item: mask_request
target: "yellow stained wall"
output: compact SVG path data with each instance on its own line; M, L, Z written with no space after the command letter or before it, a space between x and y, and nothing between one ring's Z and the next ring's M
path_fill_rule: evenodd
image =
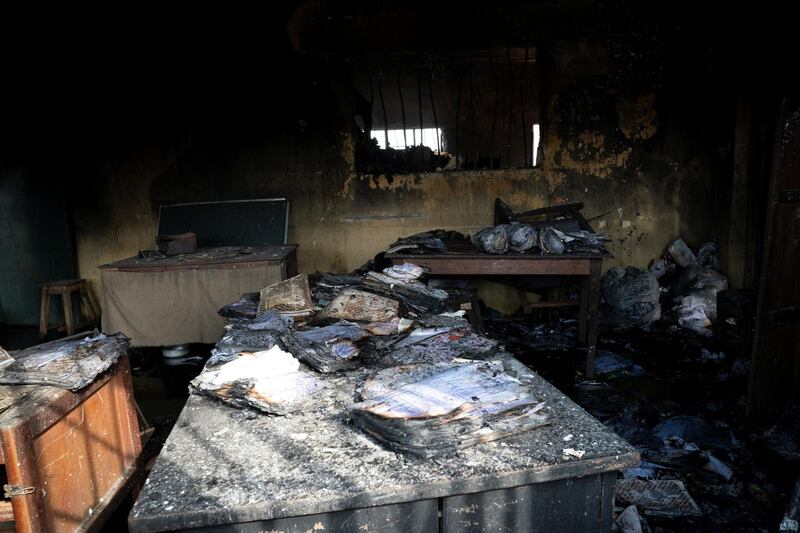
M439 228L471 233L492 223L494 198L500 197L517 210L581 201L595 229L609 236L611 257L604 266L646 266L677 236L697 245L713 237L714 196L713 151L694 127L698 119L689 107L683 117L664 116L655 81L644 79L632 85L623 79L631 69L616 69L610 53L598 46L570 46L557 46L553 58L558 76L551 76L543 123L543 159L539 168L480 171L453 171L399 175L361 175L355 172L353 139L345 134L314 132L277 133L265 119L264 130L232 142L228 131L216 132L219 138L198 140L186 134L169 141L143 143L145 148L106 157L93 199L76 205L76 239L80 275L99 284L99 265L133 255L140 249L153 248L158 204L165 203L280 197L290 199L289 241L299 244L299 270L345 272L361 265L399 237ZM625 86L625 93L612 87Z
M341 176L333 176L326 173L310 173L300 177L270 176L264 180L255 177L243 183L231 182L231 188L240 190L243 198L286 196L290 199L289 241L300 245L298 261L301 271L348 271L362 264L399 237L431 229L443 228L471 233L492 223L495 197L500 197L516 209L528 209L566 202L583 201L586 217L604 215L592 222L594 228L612 238L608 246L613 255L605 266L645 265L679 234L696 243L708 237L709 226L693 225L693 218L702 219L702 215L681 210L681 191L678 186L668 195L644 180L629 184L614 179L613 170L625 156L611 154L571 177L569 173L585 163L570 161L560 167L546 155L543 168L484 171L454 171L392 176L364 176L351 172ZM107 201L112 207L105 223L79 226L77 241L80 275L99 283L99 265L135 254L138 249L153 248L157 213L149 192L157 177L175 163L168 154L156 151L135 154L107 165ZM559 140L547 137L544 152L560 149ZM212 201L216 197L197 198Z

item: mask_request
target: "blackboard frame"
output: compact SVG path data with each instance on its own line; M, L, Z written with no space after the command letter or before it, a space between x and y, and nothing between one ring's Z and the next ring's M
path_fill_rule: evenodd
M191 231L197 234L199 247L228 246L259 246L288 244L288 226L289 200L285 198L265 198L263 199L251 199L164 204L159 207L159 211L156 235L177 234ZM237 233L237 225L228 220L223 220L221 214L226 212L231 206L240 208L235 221L245 224L257 217L259 210L282 223L282 242L266 239L258 239L241 224L238 227L241 231ZM273 213L267 213L271 209Z

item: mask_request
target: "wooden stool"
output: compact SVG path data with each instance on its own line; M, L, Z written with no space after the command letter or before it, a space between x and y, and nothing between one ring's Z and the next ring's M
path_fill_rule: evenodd
M73 279L54 281L40 285L41 289L40 337L44 339L49 329L48 319L50 304L50 295L61 295L65 321L64 326L57 326L57 328L66 327L67 335L72 335L76 329L98 324L100 315L89 286L84 279ZM77 325L73 322L72 303L71 295L74 292L78 292L81 300L92 315L87 321L81 323L79 315Z

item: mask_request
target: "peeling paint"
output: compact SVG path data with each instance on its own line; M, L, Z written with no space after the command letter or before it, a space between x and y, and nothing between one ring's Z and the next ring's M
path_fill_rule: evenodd
M656 96L653 92L639 95L631 99L623 99L618 103L617 108L619 124L620 129L625 137L630 140L646 140L651 138L656 134L658 123L658 115L656 105Z

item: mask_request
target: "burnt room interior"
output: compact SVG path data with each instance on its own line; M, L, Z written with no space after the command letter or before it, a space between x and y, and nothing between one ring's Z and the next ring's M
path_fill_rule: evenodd
M0 114L0 392L0 531L471 531L645 531L800 531L800 93L792 67L800 38L791 10L773 4L706 6L671 0L656 3L570 1L424 2L310 0L203 14L132 13L101 26L76 13L48 22L9 15Z

